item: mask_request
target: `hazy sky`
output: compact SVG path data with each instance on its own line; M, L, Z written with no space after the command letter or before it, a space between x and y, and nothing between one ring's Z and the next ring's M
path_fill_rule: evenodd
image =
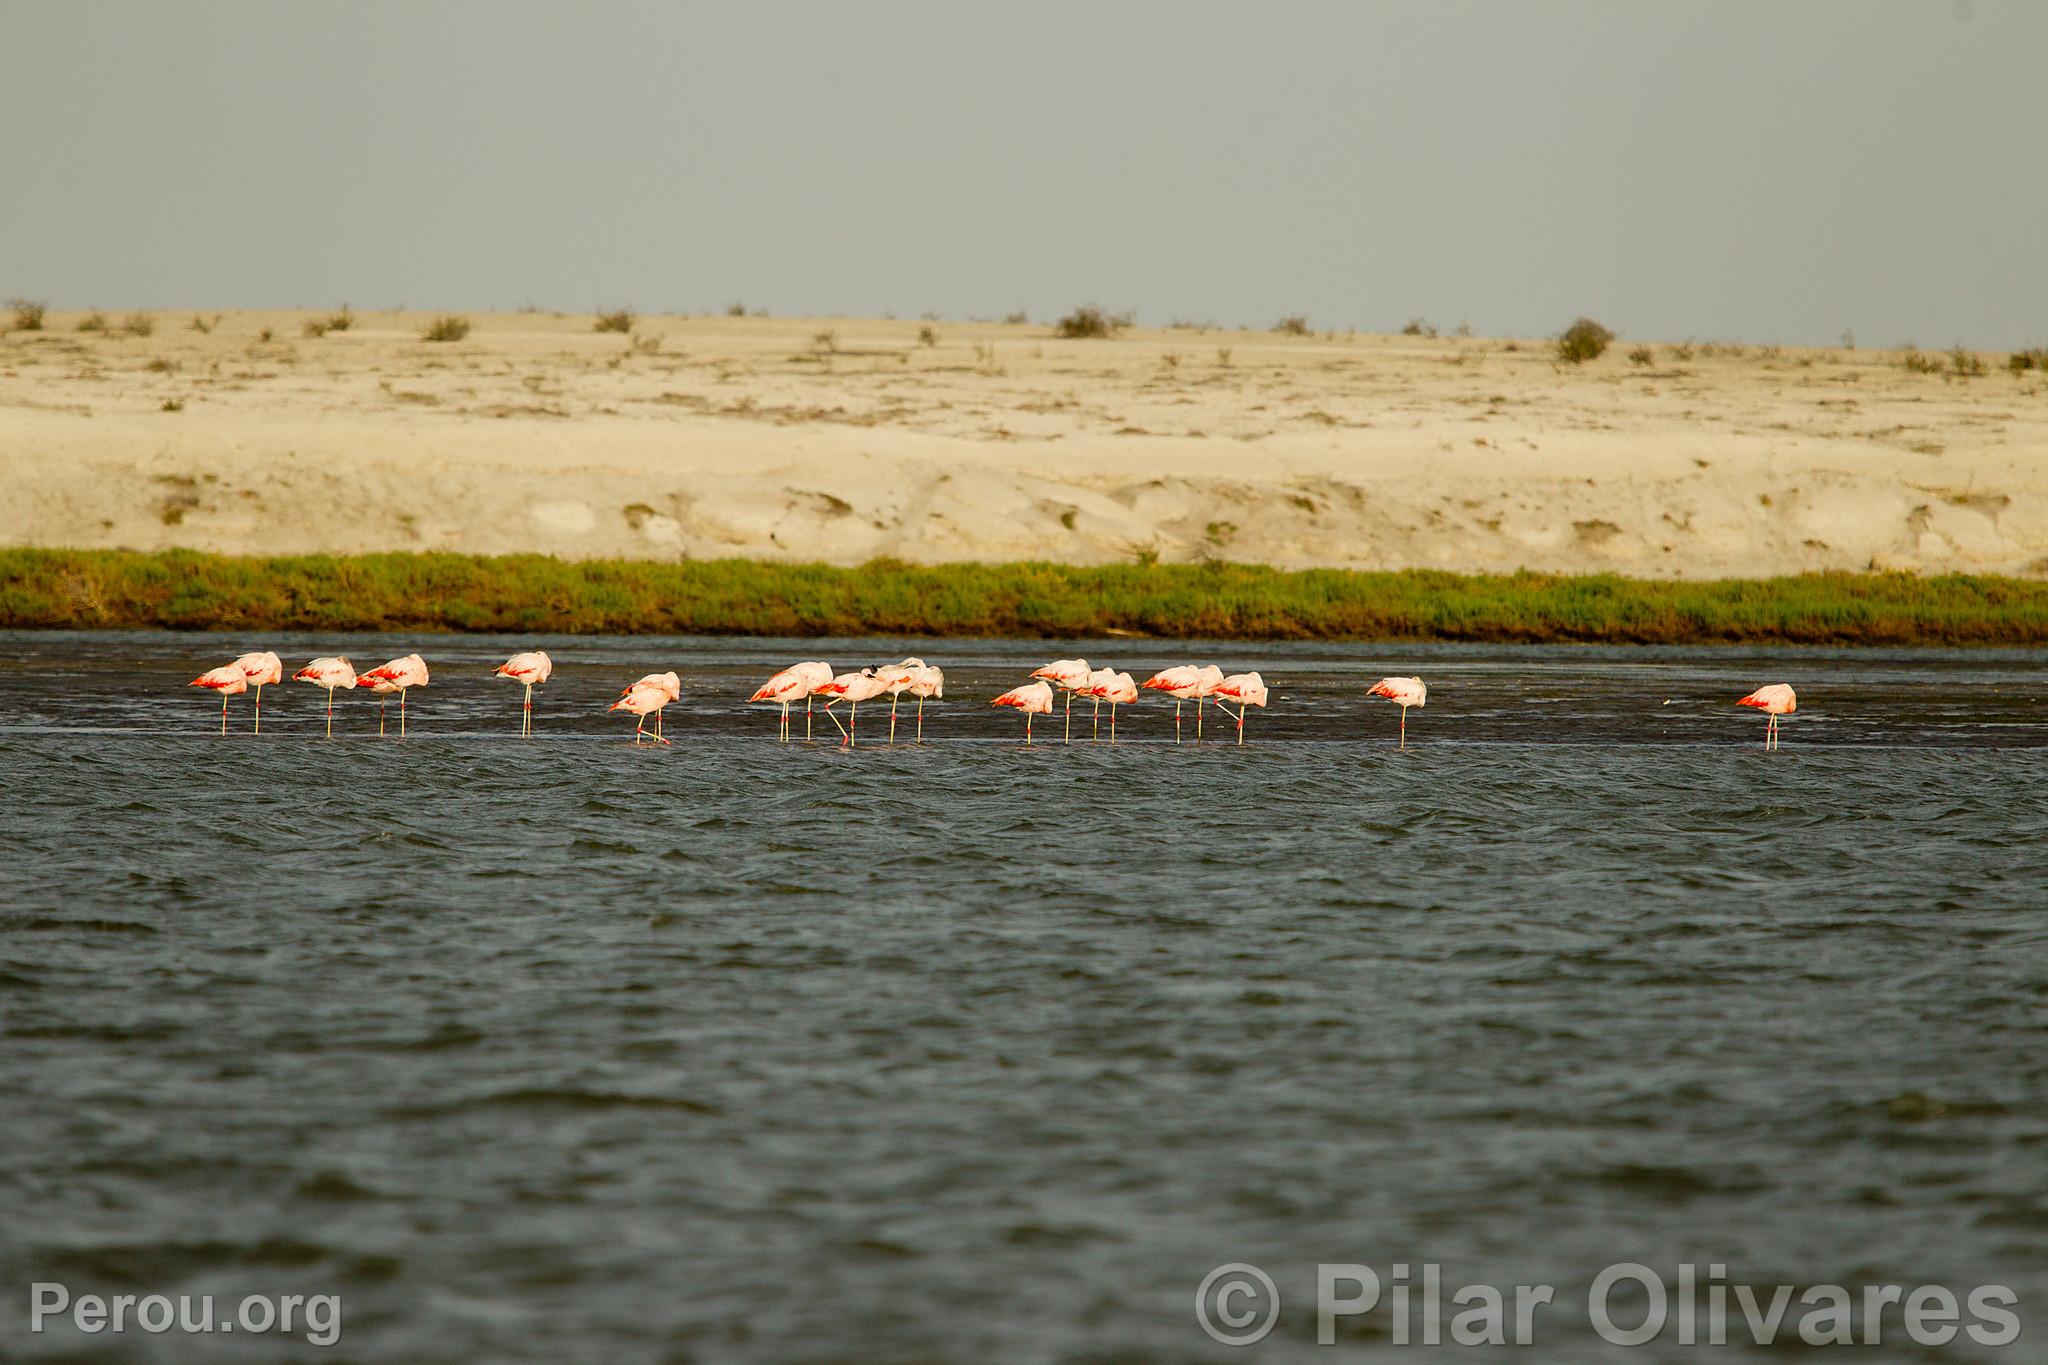
M0 0L0 290L71 307L326 306L712 310L736 299L780 314L1051 315L1089 299L1155 324L1178 318L1261 325L1298 311L1318 326L1390 330L1412 315L1486 332L1550 333L1583 311L1634 337L1803 342L2001 346L2048 343L2048 5L2036 0L1831 0L1689 3L924 3L67 3Z

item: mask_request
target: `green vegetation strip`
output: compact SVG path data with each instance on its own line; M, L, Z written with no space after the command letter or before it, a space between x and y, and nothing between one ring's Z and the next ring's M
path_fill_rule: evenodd
M918 566L882 561L854 569L734 559L674 563L418 554L260 558L200 554L0 549L0 627L793 635L1085 636L1119 632L1166 638L1441 640L1523 642L2031 645L2048 643L2048 581L1991 577L1823 574L1760 580L1683 582L1543 574L1467 575L1433 572L1284 571L1244 564L1071 566L1037 563Z

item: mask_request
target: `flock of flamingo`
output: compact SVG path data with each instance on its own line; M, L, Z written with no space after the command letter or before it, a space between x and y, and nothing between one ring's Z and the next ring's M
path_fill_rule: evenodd
M1061 659L1033 671L1028 681L993 698L991 705L1024 714L1026 745L1032 744L1032 717L1053 713L1055 693L1064 695L1064 743L1071 741L1073 700L1092 701L1091 740L1100 738L1101 704L1110 704L1110 742L1116 742L1117 707L1138 702L1142 689L1159 692L1175 701L1175 740L1182 742L1182 706L1194 701L1197 743L1202 739L1204 707L1213 704L1235 720L1237 743L1243 745L1247 708L1268 706L1268 688L1258 671L1227 675L1214 665L1182 665L1164 669L1139 685L1129 673L1091 666L1085 659ZM895 743L899 703L905 692L917 699L916 742L922 744L924 702L944 698L944 672L916 657L898 663L837 674L824 662L802 662L780 671L751 693L748 702L780 705L778 738L790 742L793 705L805 702L806 742L812 738L813 703L821 698L846 747L854 745L859 703L890 696L889 743ZM429 684L429 669L420 654L410 654L359 674L345 656L317 657L291 676L327 691L326 734L332 736L335 691L367 687L380 696L379 735L385 735L388 695L400 696L400 736L407 734L407 692ZM254 732L260 734L262 687L283 681L283 665L275 652L254 652L202 673L189 684L221 695L221 734L227 734L228 697L255 690ZM645 676L624 689L607 709L636 716L635 743L670 744L661 731L661 711L680 698L681 682L674 671ZM552 676L552 661L544 651L518 652L492 673L524 686L520 736L533 735L532 690ZM1736 703L1767 714L1765 748L1779 747L1779 717L1795 712L1798 698L1789 684L1764 685ZM1418 677L1387 677L1367 691L1400 706L1399 746L1404 748L1407 709L1426 705L1427 687ZM847 703L847 721L842 725L833 706Z

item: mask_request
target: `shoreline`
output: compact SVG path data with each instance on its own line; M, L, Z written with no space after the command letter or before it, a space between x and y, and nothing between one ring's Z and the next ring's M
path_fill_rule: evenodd
M881 560L856 568L737 559L672 562L398 553L351 556L236 557L187 551L0 549L0 629L307 630L576 635L880 636L1378 641L1609 645L2048 646L2048 582L2003 577L1828 574L1702 581L1549 574L1465 575L1434 571L1285 570L1240 563L1080 566L1043 563L913 565Z

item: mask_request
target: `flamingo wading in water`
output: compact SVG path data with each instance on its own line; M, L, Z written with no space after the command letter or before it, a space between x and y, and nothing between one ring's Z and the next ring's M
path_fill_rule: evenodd
M1086 659L1055 660L1030 674L1033 679L1043 680L1065 693L1065 742L1071 742L1071 704L1074 694L1086 688L1092 671Z
M637 746L645 740L666 745L672 744L661 735L661 711L669 704L680 699L679 676L673 672L645 676L626 688L608 710L613 711L623 710L638 716L634 742ZM656 718L656 729L651 736L645 732L645 719L650 713Z
M205 688L218 692L221 697L221 735L227 734L227 700L230 696L244 692L248 687L247 677L243 669L236 664L231 664L208 670L197 677L188 685Z
M386 699L391 692L397 692L401 698L401 737L407 735L407 708L406 695L410 688L429 685L429 673L423 658L415 653L389 662L358 676L356 685L371 688ZM380 700L380 737L385 734L384 700Z
M1405 749L1405 723L1406 711L1410 706L1421 707L1425 705L1427 692L1426 686L1419 677L1389 677L1381 680L1370 689L1368 695L1384 697L1401 706L1400 747Z
M323 687L328 693L326 735L332 737L333 700L335 689L351 689L357 684L357 676L352 665L346 657L331 656L314 659L293 675L293 680L306 682Z
M1766 748L1771 751L1779 747L1779 717L1796 712L1797 696L1790 684L1780 683L1763 686L1738 701L1737 705L1757 709L1767 714Z
M1111 739L1113 745L1116 741L1117 707L1121 704L1134 704L1139 698L1138 687L1130 674L1108 670L1102 670L1107 676L1089 686L1089 695L1094 698L1099 709L1100 702L1107 701L1111 704Z
M830 681L833 675L829 664L822 662L802 662L780 671L755 691L748 699L750 703L766 702L779 704L782 710L779 728L779 740L788 743L790 736L790 706L798 699L806 701L806 740L811 740L811 699L819 685Z
M1268 690L1260 674L1253 671L1226 677L1219 681L1214 690L1217 705L1229 715L1228 701L1236 701L1237 742L1241 746L1244 741L1245 708L1252 706L1264 708L1268 705Z
M1026 714L1027 728L1027 747L1032 744L1031 717L1037 714L1049 714L1053 711L1052 698L1052 689L1046 681L1036 681L1001 694L990 703L996 707L1012 707Z
M523 684L525 689L521 736L530 738L533 732L532 719L532 691L534 687L546 682L552 673L552 664L548 655L540 650L516 654L495 669L493 676L504 677Z
M851 747L854 742L858 702L879 696L886 688L876 669L865 668L857 672L850 672L838 675L816 689L819 694L827 697L826 706L828 714L840 729L847 747ZM845 726L839 726L838 718L831 708L841 699L850 703L849 723Z
M242 670L247 683L255 689L254 733L260 734L262 691L263 685L280 683L283 678L281 661L273 651L243 653L231 665Z
M910 690L918 699L916 742L922 744L922 716L925 700L943 700L944 675L938 667L926 665L920 668L916 679L911 683Z
M891 696L890 744L895 742L899 701L902 693L912 688L926 667L922 659L911 657L897 664L884 667L876 671L886 690Z
M1195 694L1197 702L1197 742L1201 742L1203 735L1203 704L1213 698L1216 691L1226 677L1216 665L1206 665L1198 669Z
M1179 665L1162 670L1151 677L1142 685L1145 689L1163 691L1176 701L1175 718L1176 743L1182 742L1182 705L1187 700L1199 698L1201 669L1193 665Z

